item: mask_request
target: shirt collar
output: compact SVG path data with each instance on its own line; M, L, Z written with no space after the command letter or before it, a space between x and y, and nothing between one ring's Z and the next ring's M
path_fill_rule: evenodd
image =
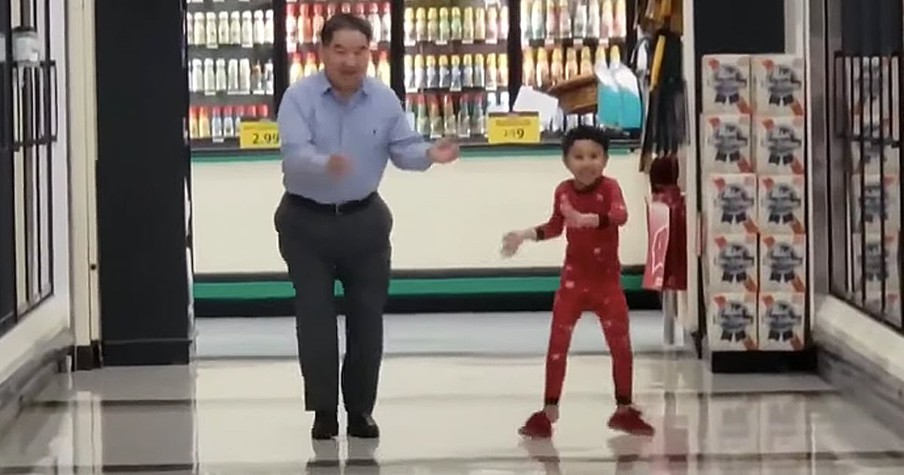
M325 71L318 71L316 74L316 79L318 83L318 90L321 94L325 94L331 91L332 87L326 75ZM369 77L365 77L362 83L361 89L359 91L366 95L370 95L373 91L371 81Z

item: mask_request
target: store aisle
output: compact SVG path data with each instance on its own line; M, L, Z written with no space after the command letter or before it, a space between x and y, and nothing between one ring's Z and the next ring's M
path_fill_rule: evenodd
M606 356L576 356L570 364L561 425L553 443L522 443L514 431L523 418L538 405L543 367L541 357L409 357L387 359L377 416L385 435L378 446L342 437L337 444L312 445L308 437L310 417L301 410L298 368L290 361L204 361L191 367L111 368L59 378L0 441L0 473L205 473L220 474L283 473L320 473L439 474L640 474L663 473L696 474L898 474L904 461L904 442L813 376L710 376L698 361L660 356L640 356L636 365L637 400L659 433L651 441L616 434L604 428L611 406L612 390Z

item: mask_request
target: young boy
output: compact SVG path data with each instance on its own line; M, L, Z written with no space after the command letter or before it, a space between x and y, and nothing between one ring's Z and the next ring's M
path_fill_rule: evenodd
M551 329L547 356L544 409L531 415L519 432L526 437L551 437L553 424L559 417L559 401L566 370L566 361L574 327L584 310L593 310L598 316L611 353L617 408L607 425L612 429L638 435L653 435L653 428L642 420L640 412L632 406L632 353L629 334L628 308L620 280L621 274L618 256L619 227L625 224L628 216L622 193L616 181L602 175L608 160L608 139L602 130L581 125L566 134L562 144L565 165L574 177L556 186L552 216L545 224L521 231L510 232L504 236L502 253L506 258L514 255L525 240L541 241L558 237L567 226L567 247L559 288L555 296Z

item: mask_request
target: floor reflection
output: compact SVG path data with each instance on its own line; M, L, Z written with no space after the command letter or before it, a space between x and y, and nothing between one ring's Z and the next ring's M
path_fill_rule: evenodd
M200 473L223 474L279 473L370 474L666 474L767 473L771 475L899 474L904 461L904 441L811 376L713 378L695 360L638 359L636 373L637 401L658 433L651 439L615 434L604 426L612 409L608 362L605 357L576 357L570 366L561 422L553 441L522 440L515 432L519 423L536 405L537 381L542 381L542 359L411 359L387 361L384 393L376 414L385 435L380 442L342 437L334 442L310 442L311 416L303 411L295 364L287 362L206 364L191 368L116 369L61 378L24 412L10 432L0 436L0 473Z

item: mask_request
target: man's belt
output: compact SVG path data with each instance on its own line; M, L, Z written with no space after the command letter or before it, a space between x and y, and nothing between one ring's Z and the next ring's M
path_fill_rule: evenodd
M352 213L364 209L377 197L377 193L373 192L363 199L334 204L329 204L321 203L299 195L291 194L287 195L293 203L316 212L332 215L343 215Z

